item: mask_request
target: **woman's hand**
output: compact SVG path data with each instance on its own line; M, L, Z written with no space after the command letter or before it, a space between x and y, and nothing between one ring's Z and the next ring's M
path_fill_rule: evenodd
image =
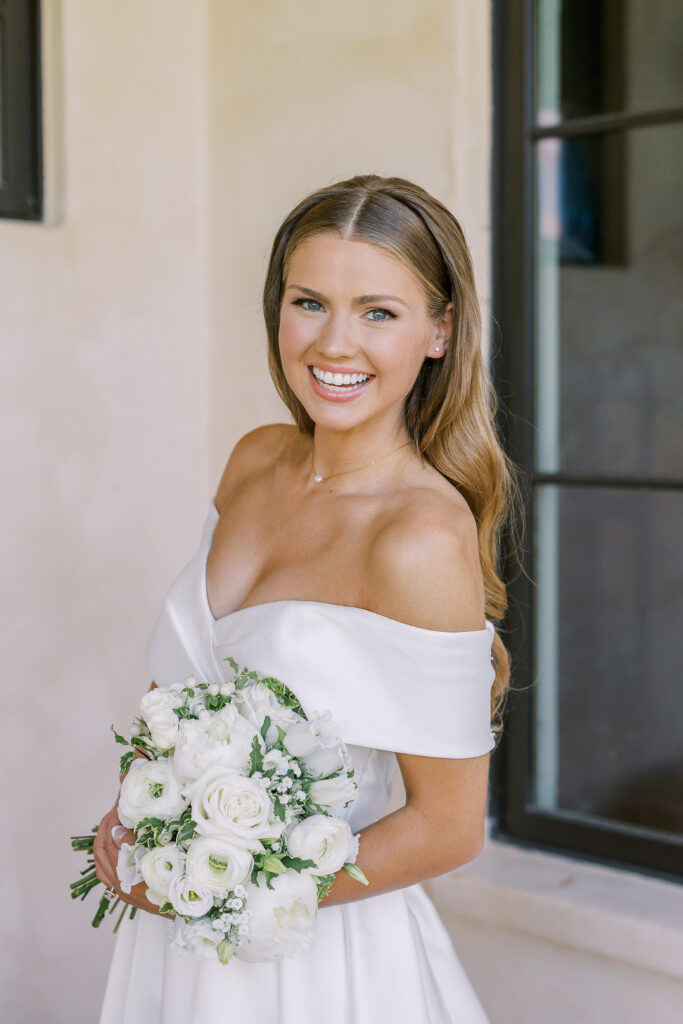
M108 887L113 888L121 901L135 907L166 918L174 918L173 914L160 914L159 907L148 900L145 895L147 884L143 881L132 887L128 894L122 892L116 869L121 844L125 842L133 845L135 841L135 833L121 824L118 817L118 801L101 820L93 846L97 877Z

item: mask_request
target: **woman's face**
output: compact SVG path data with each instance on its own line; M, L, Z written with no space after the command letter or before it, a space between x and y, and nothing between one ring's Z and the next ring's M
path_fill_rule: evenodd
M402 422L402 406L426 357L443 357L450 329L450 308L444 320L436 323L428 315L425 293L417 277L383 248L369 243L347 240L333 233L314 236L301 243L292 254L286 277L280 320L279 342L284 374L293 391L317 426L335 430L349 430L372 421L384 421L394 428Z

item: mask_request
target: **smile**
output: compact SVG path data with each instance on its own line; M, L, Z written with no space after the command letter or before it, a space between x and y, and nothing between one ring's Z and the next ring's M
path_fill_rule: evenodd
M343 402L353 400L370 387L375 379L374 375L356 371L352 373L335 372L315 366L308 366L313 392L319 396L333 402Z
M320 369L313 365L310 369L318 384L331 392L338 392L352 391L358 389L371 379L371 375L357 372L347 374Z

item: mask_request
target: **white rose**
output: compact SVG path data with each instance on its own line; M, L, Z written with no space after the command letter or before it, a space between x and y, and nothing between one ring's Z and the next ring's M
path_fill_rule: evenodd
M238 846L227 837L210 835L195 839L190 845L187 852L186 867L187 876L200 888L210 892L215 896L224 896L237 885L246 882L250 876L253 866L253 858L250 852L243 847Z
M160 907L168 898L169 886L173 879L182 877L184 868L184 859L180 850L172 845L165 847L159 847L146 851L140 865L141 874L148 887L146 894L148 900Z
M173 772L171 761L166 759L149 761L145 758L135 758L122 782L118 808L118 816L122 824L131 829L143 818L149 816L166 819L176 816L185 808L186 802L181 793L179 783Z
M179 707L183 702L183 697L176 688L168 688L157 687L150 690L144 694L140 701L140 713L142 718L149 724L151 718L163 711Z
M154 715L148 724L152 742L159 751L168 751L175 745L179 730L179 721L177 716L174 711L170 709L160 711Z
M174 712L174 708L179 707L183 702L183 696L175 689L168 689L157 687L143 695L140 701L140 714L148 726L153 744L161 751L169 750L174 745L178 732L178 719Z
M185 719L180 722L179 733L173 757L174 768L178 777L184 780L195 780L210 766L218 766L238 772L248 763L253 739L258 731L231 705L227 705L219 711L212 714L205 712L199 720Z
M201 888L195 888L194 882L186 875L173 878L169 883L168 898L178 914L195 918L203 916L213 907L213 894Z
M123 842L120 847L116 869L122 893L130 894L132 887L140 883L143 879L140 868L140 863L146 852L145 847L133 845Z
M235 954L239 959L252 962L271 961L305 952L310 946L314 936L317 910L317 888L314 879L308 874L288 870L271 880L272 890L267 887L262 875L257 885L247 885L246 896L247 906L250 913L248 931L245 939L238 947Z
M217 959L217 946L223 941L223 935L215 930L208 921L199 921L187 922L176 916L174 924L174 929L171 946L175 951L186 957L191 957L195 959Z
M260 839L275 838L281 834L285 824L274 815L273 805L267 790L258 780L228 772L219 766L207 769L200 778L186 787L185 794L192 804L192 817L200 834L229 836L251 849L260 849Z
M287 838L287 848L292 856L313 860L317 867L308 869L312 875L322 875L333 874L342 867L345 862L354 863L357 856L359 843L358 837L354 836L349 825L344 819L323 814L314 814L293 827Z
M337 724L333 721L331 712L327 711L321 714L315 714L307 721L296 724L287 731L283 741L286 748L293 756L303 758L310 773L316 779L350 766L350 758L340 735Z
M310 797L314 803L324 808L332 808L344 806L355 798L357 788L355 782L344 773L334 778L317 780L310 784Z
M276 696L264 683L256 682L248 685L236 694L235 701L242 715L260 732L262 725L267 715L272 722L266 735L266 743L270 745L276 742L278 737L277 725L281 726L285 730L303 720L294 710L280 704Z

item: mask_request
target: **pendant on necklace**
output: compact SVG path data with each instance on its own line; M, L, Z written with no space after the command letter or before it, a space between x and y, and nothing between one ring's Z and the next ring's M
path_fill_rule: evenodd
M322 482L323 482L324 477L320 474L315 474L313 478L314 483L318 484Z

